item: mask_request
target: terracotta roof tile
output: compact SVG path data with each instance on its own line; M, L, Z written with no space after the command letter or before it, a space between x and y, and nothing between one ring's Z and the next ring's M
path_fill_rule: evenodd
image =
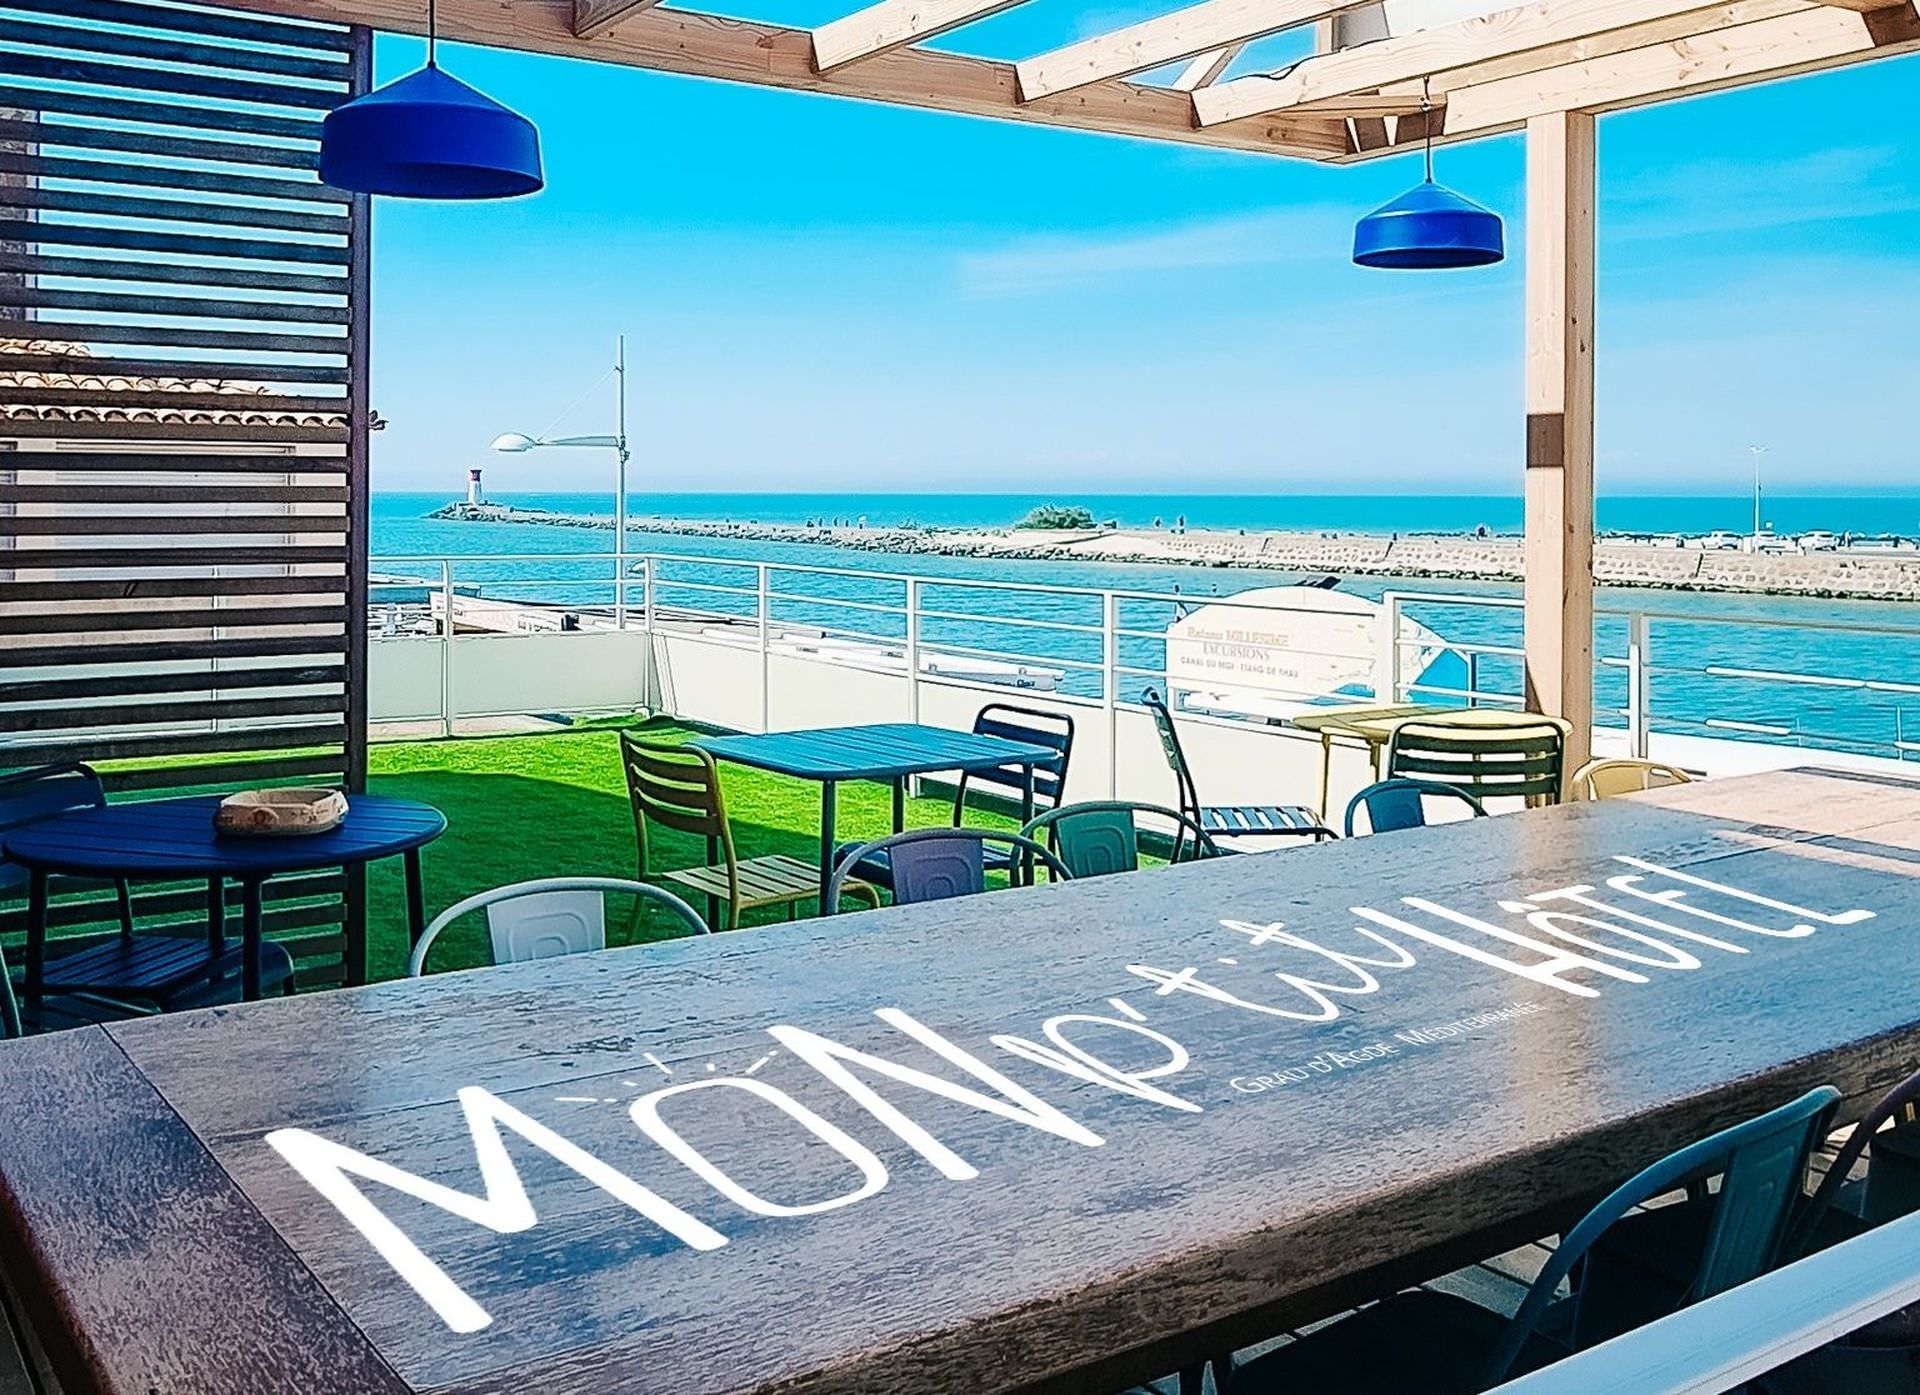
M297 413L258 408L247 410L246 396L271 397L272 391L267 386L216 378L141 377L112 371L110 360L95 360L87 346L0 338L0 422L15 420L59 421L77 424L117 422L165 422L185 425L338 427L344 423L344 413ZM239 399L232 408L130 406L120 405L56 405L10 402L4 399L8 387L65 389L108 394L123 392L221 394ZM74 360L74 371L10 370L5 367L5 356L26 354L43 357L53 354Z

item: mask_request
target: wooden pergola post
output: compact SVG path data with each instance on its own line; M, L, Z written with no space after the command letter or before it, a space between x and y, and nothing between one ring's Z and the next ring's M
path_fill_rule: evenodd
M1527 127L1526 306L1526 426L1524 607L1525 696L1528 709L1562 717L1573 724L1567 751L1568 770L1588 758L1593 711L1593 669L1594 383L1593 346L1596 153L1594 116L1584 112L1558 112L1529 119Z

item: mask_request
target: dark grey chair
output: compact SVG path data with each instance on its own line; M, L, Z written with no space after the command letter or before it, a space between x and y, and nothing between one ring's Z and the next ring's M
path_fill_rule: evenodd
M894 904L902 905L981 893L985 890L989 848L1001 852L1006 863L1042 864L1056 880L1071 880L1073 875L1066 863L1043 844L1018 834L975 828L938 828L906 831L846 849L838 859L826 891L826 908L837 909L840 892L851 877L867 880L864 869L882 860L889 867Z
M1306 838L1316 842L1337 836L1309 806L1292 804L1266 805L1203 806L1170 709L1158 691L1148 688L1141 699L1153 717L1163 751L1177 782L1179 812L1212 837L1269 837Z
M1019 801L1025 818L1059 807L1064 792L1076 728L1071 715L1005 703L990 703L978 710L971 729L973 733L1057 750L1057 758L1035 764L1029 777L1026 767L1011 765L962 773L955 791L951 821L953 828L962 827L969 790L985 786L1001 797ZM870 857L854 874L859 881L891 889L892 873L885 855ZM1013 850L992 845L984 850L987 871L1010 871L1014 857ZM836 867L856 845L846 841L835 850ZM1032 803L1030 812L1025 809L1030 795Z
M1823 1085L1788 1103L1691 1144L1643 1170L1614 1190L1566 1234L1511 1318L1454 1295L1422 1289L1396 1294L1240 1365L1219 1362L1225 1395L1287 1395L1324 1391L1355 1395L1475 1395L1519 1374L1756 1277L1776 1265L1812 1151L1841 1096ZM1655 1266L1638 1264L1619 1236L1678 1206L1629 1215L1646 1202L1717 1173L1723 1179L1701 1226ZM1574 1279L1572 1297L1560 1297L1560 1285Z

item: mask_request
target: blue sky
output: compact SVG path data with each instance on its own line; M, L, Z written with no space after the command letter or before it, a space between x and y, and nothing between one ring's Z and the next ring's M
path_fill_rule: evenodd
M500 430L609 430L611 385L567 411L610 364L615 335L628 334L636 489L1516 492L1520 484L1521 266L1425 276L1361 271L1347 262L1352 220L1419 178L1411 157L1342 169L1051 130L447 45L442 65L532 117L542 130L549 186L527 201L459 206L382 202L376 216L374 405L393 423L376 441L376 486L451 490L479 463L494 491L604 487L606 468L590 452L489 456L485 443ZM1904 133L1918 59L1903 59L1604 118L1601 128L1599 464L1602 493L1745 488L1751 443L1766 443L1773 490L1913 485L1909 400L1920 379L1920 259L1913 253L1920 151ZM1020 57L1159 8L1036 1L949 37L948 46L997 57ZM1440 150L1438 176L1505 215L1510 249L1521 246L1521 144L1509 138ZM771 0L755 17L806 25L841 12L834 0ZM381 40L382 81L418 63L419 43Z

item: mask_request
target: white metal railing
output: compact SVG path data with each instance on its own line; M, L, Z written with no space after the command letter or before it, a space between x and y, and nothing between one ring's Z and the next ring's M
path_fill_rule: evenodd
M618 628L611 601L616 588L629 595L627 628L654 635L704 625L703 641L758 651L764 677L780 643L806 635L850 645L842 658L894 649L906 675L922 674L932 662L966 660L1060 674L1062 692L1112 709L1126 702L1126 685L1166 684L1166 623L1202 606L1229 601L1242 610L1298 615L1319 613L1306 590L1299 605L1145 589L1101 589L677 554L628 554L632 575L616 583L607 553L555 553L445 556L382 555L371 558L373 634L379 638L432 640L442 646L442 694L434 715L449 732L460 705L454 700L455 640L487 636L460 633L448 622L466 607L491 610L502 634L516 633L502 615L519 604L532 618L571 613L584 633ZM1299 703L1370 696L1378 655L1295 646L1290 653L1349 665L1360 686L1347 692L1297 691L1284 696ZM919 683L910 683L908 716L918 715ZM418 594L413 601L392 599L394 592ZM1218 688L1237 687L1224 676Z
M1210 603L1280 613L1314 611L1309 590L1299 605L1139 588L1093 588L698 555L629 554L630 575L616 578L607 552L373 558L376 597L396 585L431 592L420 629L446 647L438 716L448 731L458 710L451 626L435 623L466 604L510 608L519 601L532 616L570 608L588 632L615 628L615 590L627 598L627 626L649 634L705 627L701 640L758 652L762 676L761 722L769 721L767 673L788 639L808 634L851 663L884 650L907 676L906 717L919 716L921 674L997 665L1058 671L1060 693L1099 704L1109 714L1137 698L1140 687L1168 683L1168 622ZM1725 610L1603 606L1597 615L1595 663L1597 725L1619 732L1616 749L1645 757L1653 744L1681 737L1762 742L1901 759L1919 751L1920 681L1920 625L1749 613L1750 602L1730 600ZM1349 666L1349 680L1338 693L1235 682L1230 672L1205 685L1222 693L1302 705L1334 699L1516 707L1522 704L1521 602L1513 597L1402 589L1384 594L1371 656L1290 643L1290 657ZM1418 672L1410 659L1433 645L1432 630L1458 663Z
M1920 1300L1920 1212L1886 1224L1616 1338L1497 1387L1493 1395L1721 1395Z
M1920 697L1920 624L1783 617L1736 610L1720 613L1649 607L1602 606L1596 611L1596 725L1621 731L1627 753L1645 758L1655 737L1741 739L1898 759L1920 752L1920 740L1911 740L1920 705L1890 701L1881 707L1851 699ZM1517 639L1519 599L1429 592L1390 592L1381 598L1391 620L1380 628L1388 650L1378 688L1396 700L1522 705L1522 649L1509 639L1477 640L1444 631L1449 648L1465 657L1469 680L1462 688L1436 684L1406 673L1405 654L1419 642L1403 633L1404 618L1433 622L1434 613L1511 614L1507 628ZM1843 698L1839 705L1815 697Z

